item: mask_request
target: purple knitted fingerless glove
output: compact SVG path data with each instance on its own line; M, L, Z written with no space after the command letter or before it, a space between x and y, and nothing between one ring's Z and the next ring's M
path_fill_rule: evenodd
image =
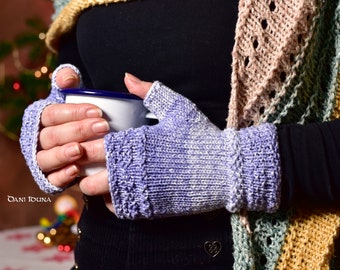
M36 157L38 145L38 135L40 127L40 118L41 114L45 107L51 104L64 103L64 96L61 94L60 89L56 84L56 75L58 72L60 70L67 67L73 69L80 77L80 72L73 65L67 64L61 65L53 72L51 90L50 95L46 99L37 101L32 104L25 110L22 122L22 125L20 137L20 141L21 151L24 157L34 179L40 188L42 190L47 193L57 193L64 190L53 185L49 182L44 174L40 169L37 163Z
M276 126L268 124L247 128L237 131L233 129L220 130L209 121L207 117L200 112L193 103L163 85L159 82L155 82L144 102L145 106L159 118L159 124L152 126L145 126L124 131L111 133L105 136L105 148L107 156L107 164L111 194L117 217L123 218L148 218L198 213L224 207L231 212L235 212L241 209L272 212L278 208L280 191L280 170Z

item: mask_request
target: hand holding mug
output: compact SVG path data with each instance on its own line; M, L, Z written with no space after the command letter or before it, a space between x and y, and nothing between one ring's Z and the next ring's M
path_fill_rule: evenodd
M54 185L58 187L65 187L79 174L79 167L76 162L84 155L84 147L79 143L86 140L90 137L98 134L98 132L104 134L107 129L105 121L102 117L102 113L100 109L93 105L89 104L69 105L71 104L52 104L44 109L41 116L41 130L39 134L40 151L37 154L37 162L42 171L46 174L49 181ZM56 72L55 82L61 88L78 87L80 80L78 75L70 68L62 68Z
M105 156L103 142L102 138L94 140L91 139L105 135L110 129L108 122L103 117L102 111L94 104L54 104L46 107L41 116L41 122L42 128L39 135L40 149L37 155L38 164L42 171L46 174L49 181L54 185L58 187L64 187L68 185L79 175L82 165L87 164L105 162ZM104 170L96 174L85 177L79 182L79 186L82 192L88 195L99 195L107 193L109 189L108 185L107 172ZM78 76L71 68L64 68L59 70L56 76L56 83L61 88L73 88L78 87L80 81ZM129 91L143 98L153 83L140 81L139 79L127 73L124 79L126 85Z

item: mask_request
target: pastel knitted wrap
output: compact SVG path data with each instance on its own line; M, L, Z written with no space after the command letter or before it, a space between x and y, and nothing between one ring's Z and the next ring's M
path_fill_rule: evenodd
M250 124L267 121L279 123L322 121L340 117L340 74L339 70L340 48L340 0L239 0L239 17L235 34L235 43L233 55L232 95L229 107L228 126L233 127L244 127ZM282 213L276 215L248 214L253 235L249 237L237 214L232 217L234 235L235 269L328 269L330 259L333 253L334 239L339 229L340 215L332 212L312 212L304 210ZM90 6L120 2L119 0L71 0L56 18L48 33L46 42L52 50L57 51L59 37L74 26L80 13ZM64 4L64 0L55 0L60 6Z
M302 1L241 1L239 8L239 18L236 29L236 36L233 54L233 89L229 109L228 126L241 127L268 121L276 123L304 123L329 120L339 116L339 107L340 17L340 1ZM248 214L253 236L249 238L238 217L234 216L232 220L234 234L235 254L235 269L252 269L249 265L261 269L328 269L333 255L334 240L338 235L340 223L340 211L313 211L305 209L271 215Z

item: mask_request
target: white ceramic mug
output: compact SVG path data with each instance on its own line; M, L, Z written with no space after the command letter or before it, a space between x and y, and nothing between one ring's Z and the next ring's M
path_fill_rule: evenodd
M65 103L90 103L99 107L103 112L103 116L109 123L111 131L121 131L130 128L134 128L149 124L150 119L154 118L143 105L143 100L136 96L128 93L86 89L66 89L61 92L65 95ZM83 167L80 176L90 175L94 174L106 168L105 164L99 163L101 164L90 164Z

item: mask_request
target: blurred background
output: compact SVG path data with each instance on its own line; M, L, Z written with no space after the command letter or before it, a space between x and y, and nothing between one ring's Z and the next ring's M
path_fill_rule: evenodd
M33 180L21 154L18 140L21 124L21 119L24 109L35 100L46 97L49 90L50 75L55 65L55 56L48 52L44 44L44 36L51 21L53 10L52 2L48 0L0 0L0 132L0 230L35 225L39 225L39 220L43 217L53 220L56 215L53 208L53 202L59 197L42 193ZM78 192L71 190L66 192L75 197L81 209L81 196Z

